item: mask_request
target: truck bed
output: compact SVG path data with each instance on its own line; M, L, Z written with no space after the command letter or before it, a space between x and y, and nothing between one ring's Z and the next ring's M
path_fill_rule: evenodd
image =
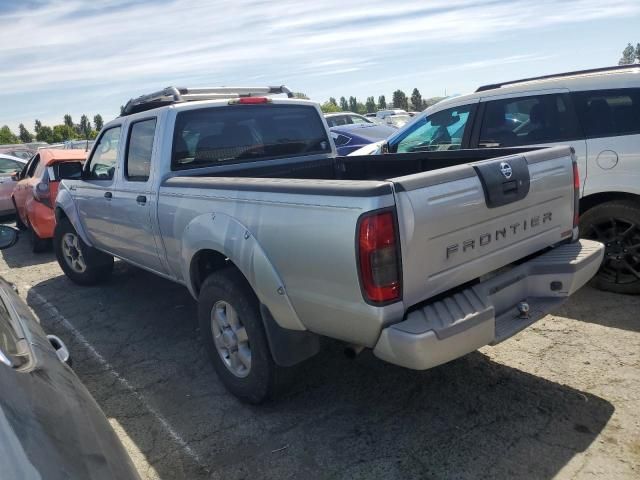
M531 152L537 148L494 148L490 149L458 150L360 156L330 157L305 157L247 162L182 171L178 172L170 177L223 177L246 178L272 178L318 180L385 180L474 162L498 157Z

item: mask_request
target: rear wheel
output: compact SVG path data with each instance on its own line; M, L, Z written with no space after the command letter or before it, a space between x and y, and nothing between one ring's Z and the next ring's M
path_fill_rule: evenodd
M59 265L66 275L74 282L81 285L93 285L104 281L110 277L113 269L114 260L112 256L103 253L85 244L67 219L61 219L56 226L54 236L54 248Z
M600 289L618 293L635 294L640 293L640 206L636 203L629 201L618 201L605 203L594 207L583 214L580 220L580 231L582 237L599 241L605 244L605 254L603 262L594 280L595 285Z
M21 221L15 201L16 200L12 198L13 205L14 205L16 220L16 227L20 230L27 230L27 226Z
M232 268L228 268L208 276L201 288L198 304L199 325L204 345L212 361L215 370L225 387L238 398L249 403L257 404L274 397L288 370L275 364L270 351L260 312L258 299L240 272Z
M32 252L37 253L45 252L49 249L51 244L50 239L44 239L38 236L38 235L35 231L31 225L28 225L28 231Z

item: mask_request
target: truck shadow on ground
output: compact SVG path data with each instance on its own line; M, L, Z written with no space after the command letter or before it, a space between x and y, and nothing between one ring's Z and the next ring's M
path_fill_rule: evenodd
M366 351L353 362L343 357L340 343L328 341L320 354L299 367L295 383L275 402L258 407L243 405L223 389L199 343L195 303L184 288L118 262L113 280L99 287L79 288L62 275L43 282L29 290L27 302L39 314L46 329L67 341L74 358L74 369L111 419L117 422L135 446L133 456L143 455L161 478L432 478L522 477L551 479L579 452L584 451L604 428L615 408L602 398L493 362L479 352L426 372L411 371L385 364ZM51 309L51 304L75 328L75 333ZM105 360L99 361L89 352L88 343Z

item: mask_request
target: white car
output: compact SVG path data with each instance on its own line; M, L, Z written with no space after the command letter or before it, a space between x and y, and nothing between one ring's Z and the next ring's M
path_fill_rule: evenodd
M428 109L388 139L362 148L351 155L501 147L569 145L575 150L580 175L581 215L580 227L582 236L603 241L606 246L605 259L595 282L600 288L620 293L640 293L640 65L629 65L563 73L482 86L473 93L444 100Z

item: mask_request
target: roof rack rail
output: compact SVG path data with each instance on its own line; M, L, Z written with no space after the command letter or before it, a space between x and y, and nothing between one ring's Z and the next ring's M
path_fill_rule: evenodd
M605 67L574 71L527 78L498 83L484 85L477 88L476 92L480 92L493 89L499 88L503 86L532 81L577 75L582 74L597 73L611 71L621 70L640 67L640 64L630 64L628 65L624 65Z
M249 87L224 87L202 88L180 88L172 86L162 90L130 99L124 107L120 116L124 116L148 110L162 106L191 101L223 99L232 99L236 98L267 95L286 94L289 98L293 97L292 91L285 86Z

